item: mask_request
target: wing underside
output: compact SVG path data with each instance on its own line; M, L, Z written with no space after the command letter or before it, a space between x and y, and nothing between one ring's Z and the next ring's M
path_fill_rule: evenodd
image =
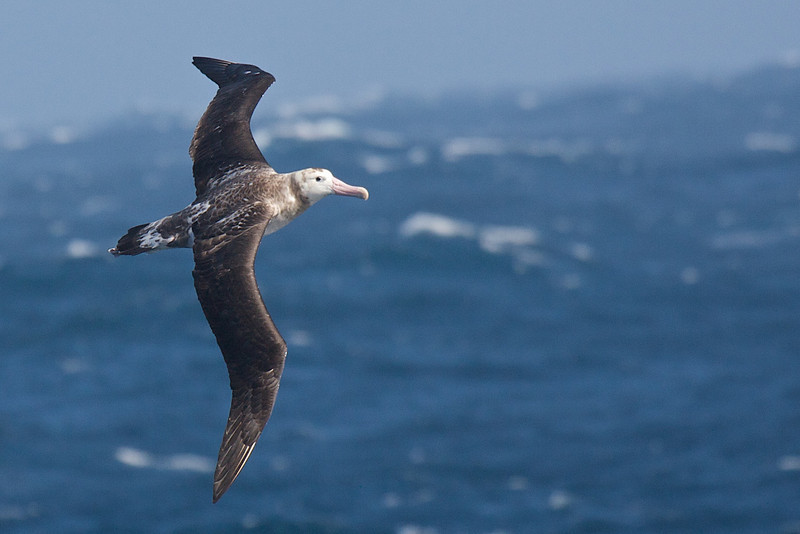
M194 57L193 64L220 87L196 127L190 147L197 196L203 194L215 177L232 168L244 165L268 165L253 138L250 127L251 116L262 95L275 80L273 76L253 65L240 64L211 58Z
M198 298L224 357L228 370L232 395L231 407L215 470L213 498L215 503L235 480L249 457L270 415L275 402L286 354L286 345L265 307L256 282L253 263L267 220L252 226L243 225L244 230L205 236L198 230L194 245L195 268L193 272Z

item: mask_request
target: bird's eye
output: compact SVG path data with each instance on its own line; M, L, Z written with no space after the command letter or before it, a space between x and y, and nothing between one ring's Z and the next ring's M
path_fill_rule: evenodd
M318 176L317 175L316 180L317 182L321 182L322 181L322 177Z

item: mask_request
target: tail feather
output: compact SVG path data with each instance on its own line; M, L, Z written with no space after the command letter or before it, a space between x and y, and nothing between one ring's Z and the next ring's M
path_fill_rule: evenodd
M153 222L132 227L125 235L120 238L116 247L109 249L110 253L116 256L123 255L135 255L167 248L191 247L193 243L193 235L191 229L191 218L184 210Z
M142 247L142 239L145 229L150 224L142 224L130 228L126 234L119 239L116 247L109 249L109 252L115 256L126 255L135 255L153 250L153 247Z
M136 255L145 252L151 252L166 248L191 248L194 240L192 226L199 215L209 208L208 202L199 204L193 204L182 210L147 224L143 224L130 228L126 234L119 239L116 247L109 249L110 253L116 256L123 255Z

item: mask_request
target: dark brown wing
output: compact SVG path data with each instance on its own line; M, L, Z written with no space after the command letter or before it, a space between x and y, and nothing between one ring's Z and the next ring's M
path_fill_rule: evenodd
M255 278L253 264L269 215L256 206L241 220L220 232L219 228L205 236L201 228L196 228L194 249L195 267L193 272L198 298L227 364L232 392L230 413L220 449L214 477L213 502L217 501L233 482L245 464L270 416L277 393L286 355L286 344L274 324L262 300Z
M219 89L197 125L190 147L190 154L193 160L193 172L198 197L205 192L211 180L229 169L246 164L267 164L254 140L250 128L250 119L255 108L265 91L276 80L273 76L253 65L240 64L212 58L194 57L193 64L204 74L218 85Z

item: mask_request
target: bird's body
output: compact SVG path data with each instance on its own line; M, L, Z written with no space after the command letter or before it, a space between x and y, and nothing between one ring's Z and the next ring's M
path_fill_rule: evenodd
M150 223L132 228L138 230L123 237L126 241L111 252L118 255L131 253L126 251L127 239L131 240L129 247L139 247L138 252L151 252L167 248L191 248L194 244L194 226L198 225L218 233L224 232L227 226L248 220L248 212L258 208L270 215L263 235L268 235L282 228L303 212L311 205L311 201L301 195L295 183L294 173L280 174L267 165L247 165L227 172L215 185L182 210ZM312 172L316 171L323 172L323 169L308 169Z
M257 67L214 59L195 57L194 64L220 87L199 122L190 146L197 197L187 208L156 221L131 228L109 252L115 255L133 255L169 248L189 247L193 249L195 264L193 274L198 298L227 364L232 392L231 410L220 450L214 478L214 503L229 488L246 462L272 411L286 355L286 345L266 309L256 283L253 267L256 254L262 237L283 227L320 199L330 194L368 198L367 189L346 185L325 169L311 168L284 174L276 172L266 161L252 138L249 122L254 108L275 77Z

